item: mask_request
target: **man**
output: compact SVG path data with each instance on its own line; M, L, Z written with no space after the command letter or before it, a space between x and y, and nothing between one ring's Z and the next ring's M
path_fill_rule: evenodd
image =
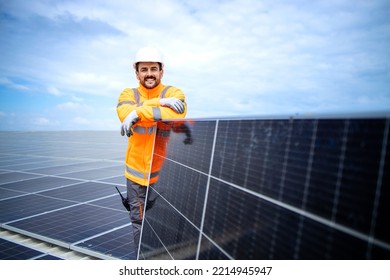
M121 130L122 136L128 135L128 145L125 159L126 163L125 176L127 179L127 198L129 202L130 209L129 213L133 228L135 246L138 250L139 245L147 186L151 186L158 180L158 171L154 163L152 171L152 158L158 121L167 119L184 118L187 112L184 93L179 89L172 86L165 86L161 82L164 72L164 65L161 53L157 49L146 47L141 49L136 53L133 68L134 66L136 76L139 81L139 86L133 89L127 88L123 90L119 97L117 108L118 117L122 123Z

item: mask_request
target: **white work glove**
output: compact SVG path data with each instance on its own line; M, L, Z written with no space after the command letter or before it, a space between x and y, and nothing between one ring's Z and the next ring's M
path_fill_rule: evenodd
M179 99L174 97L169 97L171 98L164 98L160 99L160 105L163 106L168 107L172 109L178 113L184 113L185 108L184 103L183 101Z
M121 130L121 135L123 136L126 134L129 138L133 133L131 129L131 128L139 119L139 118L135 110L133 110L124 120L122 123Z

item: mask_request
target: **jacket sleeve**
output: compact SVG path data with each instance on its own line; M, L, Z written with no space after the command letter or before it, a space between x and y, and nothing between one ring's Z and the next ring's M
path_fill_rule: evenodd
M171 108L167 107L160 106L160 98L155 98L144 102L142 106L136 108L137 114L140 118L141 122L145 121L146 122L164 120L168 119L183 118L186 116L187 110L187 106L185 100L185 96L183 92L179 89L174 87L169 88L164 97L166 98L173 97L180 99L184 102L185 109L183 113L178 113Z
M121 122L125 119L127 115L137 107L137 104L135 99L133 90L129 88L125 88L122 92L119 97L118 101L117 108L116 108L118 116Z

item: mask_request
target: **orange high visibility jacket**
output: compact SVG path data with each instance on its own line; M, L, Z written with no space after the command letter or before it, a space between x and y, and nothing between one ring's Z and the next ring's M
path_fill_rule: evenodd
M172 86L166 86L160 83L158 86L152 89L148 89L140 84L138 88L131 89L127 88L121 93L118 100L117 111L118 117L122 123L128 114L135 109L140 120L133 126L133 135L129 137L125 160L126 165L125 172L125 177L130 180L143 186L147 186L157 181L158 177L158 165L154 165L152 172L151 167L155 137L157 129L157 121L167 119L184 118L186 114L187 110L184 93L179 89ZM160 106L160 98L175 97L184 101L185 107L184 113L180 114L168 107Z

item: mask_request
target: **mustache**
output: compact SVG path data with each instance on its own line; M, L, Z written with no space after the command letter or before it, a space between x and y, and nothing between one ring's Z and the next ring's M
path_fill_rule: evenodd
M145 76L144 80L145 79L152 79L156 80L157 79L153 76Z

